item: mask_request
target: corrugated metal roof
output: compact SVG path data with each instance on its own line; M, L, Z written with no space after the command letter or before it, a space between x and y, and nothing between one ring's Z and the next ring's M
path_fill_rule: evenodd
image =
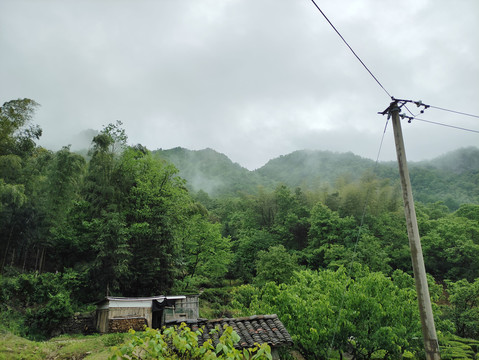
M96 303L98 305L102 305L100 304L106 305L106 303L115 304L114 308L115 307L119 307L122 303L130 305L133 303L138 303L151 302L154 300L163 301L165 298L171 300L182 300L187 298L183 295L158 295L160 296L144 297L114 297L108 296L101 300Z

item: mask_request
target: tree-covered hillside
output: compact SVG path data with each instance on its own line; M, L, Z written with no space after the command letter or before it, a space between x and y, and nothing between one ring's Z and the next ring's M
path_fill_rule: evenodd
M189 188L196 191L203 190L212 196L223 195L231 195L240 192L252 193L256 190L258 186L267 184L271 182L231 161L227 156L210 149L195 151L178 147L167 150L159 150L153 151L154 155L167 160L174 164L179 170L179 175L187 180Z
M294 338L295 349L308 358L399 359L424 358L409 247L400 188L391 173L395 172L394 164L382 164L373 172L374 162L349 154L300 151L271 161L262 171L250 172L212 150L193 152L181 148L153 153L141 145L130 146L121 123L107 125L94 137L87 157L72 152L68 146L54 152L36 145L42 131L33 121L36 103L26 98L4 103L0 111L0 331L35 338L45 338L59 331L62 323L77 311L92 310L91 304L105 296L145 296L167 294L201 293L200 302L208 303L207 314L215 317L276 313ZM475 359L479 344L479 205L477 201L477 149L464 149L429 163L410 166L414 185L418 190L416 208L426 268L429 278L434 315L444 359ZM189 191L190 183L181 176L193 176L197 170L223 196L210 196L204 191ZM435 194L451 195L451 202L441 203ZM166 159L167 154L184 169L179 172L176 166Z
M271 160L262 167L256 170L256 172L267 178L273 179L277 182L283 183L293 187L299 186L307 188L317 188L320 184L325 185L333 185L340 177L348 181L358 181L365 172L373 170L374 166L374 161L360 157L351 153L335 153L327 151L300 150Z
M423 202L443 201L450 209L457 209L460 204L465 203L479 203L479 148L470 147L457 150L446 154L430 161L415 163L410 164L410 171L411 181L415 194L417 200Z
M326 188L333 189L340 183L356 183L367 174L374 174L379 178L395 183L399 186L399 176L396 162L384 162L376 164L373 160L366 159L351 153L336 153L324 151L301 150L271 160L262 167L254 171L250 171L231 161L226 156L211 149L193 151L181 148L166 150L160 150L153 152L158 156L172 162L179 170L180 176L186 179L191 190L207 192L210 196L231 195L241 192L254 194L260 186L271 189L280 184L311 190L317 190ZM479 149L475 148L460 149L429 161L409 163L411 179L415 200L426 203L441 201L451 210L455 210L463 203L479 203Z

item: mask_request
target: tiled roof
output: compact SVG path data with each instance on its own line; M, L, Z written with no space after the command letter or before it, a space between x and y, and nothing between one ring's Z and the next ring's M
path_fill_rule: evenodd
M175 320L167 322L166 326L178 325L184 322L194 331L204 327L203 333L199 336L198 341L200 345L211 337L215 346L223 332L223 325L231 326L236 333L240 336L240 340L236 346L238 348L242 348L253 347L255 343L261 344L266 342L272 347L291 346L293 343L292 338L276 314L272 315L257 315L248 317L236 318L228 318L209 320L203 319ZM210 330L214 329L219 325L219 330L218 334L209 335Z

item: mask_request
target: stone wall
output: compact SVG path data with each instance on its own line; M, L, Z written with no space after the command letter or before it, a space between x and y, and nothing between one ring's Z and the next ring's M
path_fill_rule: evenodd
M115 318L109 319L109 333L122 332L128 332L129 329L132 329L136 331L143 331L145 326L147 325L147 320L143 317L125 317L121 318Z
M75 313L72 317L68 319L60 325L59 333L76 334L91 334L96 332L95 324L94 323L95 317L94 313L89 313L85 314Z

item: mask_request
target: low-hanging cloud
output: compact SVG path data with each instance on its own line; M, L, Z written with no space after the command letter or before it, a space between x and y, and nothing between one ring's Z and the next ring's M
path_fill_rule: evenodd
M233 0L219 2L210 0L171 2L136 1L98 2L5 0L0 5L0 79L0 102L26 97L34 99L42 105L34 119L44 130L43 145L59 148L85 129L99 130L106 124L122 121L132 144L140 143L152 149L181 146L191 149L214 148L249 169L258 168L271 158L300 149L348 151L370 158L376 157L386 119L376 113L388 107L390 100L309 1ZM473 34L479 33L479 25L475 18L479 5L475 0L465 0L452 6L444 0L408 0L400 4L390 1L354 0L346 4L332 2L319 4L357 53L392 95L477 114L479 86L478 48ZM447 150L478 143L477 135L413 121L405 132L409 159L419 160L440 155ZM477 129L477 123L463 117L428 110L422 116L430 120ZM395 158L390 128L386 140L382 155L388 160Z

